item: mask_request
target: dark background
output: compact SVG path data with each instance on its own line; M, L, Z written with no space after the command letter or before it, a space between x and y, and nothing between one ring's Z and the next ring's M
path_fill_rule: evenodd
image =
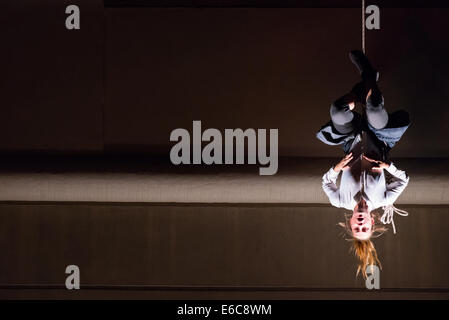
M204 128L279 128L279 156L323 157L340 155L339 151L319 143L314 137L316 131L329 117L329 104L349 89L358 79L358 74L348 58L348 51L361 47L360 8L198 8L104 7L102 1L77 1L81 9L82 30L66 30L64 9L71 1L45 1L38 4L28 1L3 1L1 11L3 49L0 53L3 68L1 84L0 152L5 153L25 152L64 153L139 153L168 156L170 131L178 127L191 128L193 120L201 120ZM388 110L393 111L404 108L410 112L413 124L407 133L407 137L393 151L393 156L408 157L449 157L448 94L448 43L445 30L449 29L449 10L440 8L381 8L381 30L367 30L367 54L381 72L380 86L384 93Z
M339 157L342 150L324 145L314 138L316 130L328 120L330 103L351 88L360 77L348 58L348 51L361 47L360 1L328 1L288 2L283 9L269 1L258 2L258 8L247 8L254 2L213 1L163 2L171 8L161 8L161 1L106 1L106 8L101 0L42 1L8 0L0 3L1 74L0 81L0 152L3 156L16 155L27 165L41 168L30 155L137 155L168 157L170 131L179 127L190 129L193 120L201 120L204 128L279 128L279 156L306 157ZM340 297L398 298L405 297L447 297L449 287L447 250L448 238L447 206L425 205L404 206L414 213L405 220L399 220L400 233L395 236L390 232L375 241L384 266L381 283L385 295L366 293L362 279L355 279L355 261L348 253L348 247L335 224L342 220L341 212L329 205L200 204L48 203L2 201L0 205L0 294L4 297L120 297L180 298L193 297L277 297L281 298ZM413 124L392 153L392 157L431 158L449 158L448 53L449 8L418 8L434 3L408 2L409 8L402 8L390 2L381 8L381 30L367 31L367 53L381 73L380 87L384 92L387 110L408 109ZM64 291L65 266L73 263L80 265L83 290L79 293ZM65 30L65 6L76 3L81 8L81 30Z

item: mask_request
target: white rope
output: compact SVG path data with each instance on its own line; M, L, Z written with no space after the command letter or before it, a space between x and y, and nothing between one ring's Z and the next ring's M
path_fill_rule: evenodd
M404 216L408 216L409 213L407 211L396 208L394 205L388 205L381 208L385 211L381 218L381 222L384 224L392 224L394 234L396 234L396 230L393 218L395 212L399 215Z
M362 25L361 23L362 31L362 50L364 54L366 54L365 41L365 0L362 0Z

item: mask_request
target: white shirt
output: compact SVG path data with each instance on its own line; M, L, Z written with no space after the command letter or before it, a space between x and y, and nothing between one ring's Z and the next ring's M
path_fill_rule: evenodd
M400 170L391 162L389 168L385 168L392 176L390 183L386 183L384 171L383 173L372 172L371 167L376 166L362 157L364 153L371 158L376 159L381 159L378 148L376 148L368 136L364 135L359 135L355 140L352 146L353 160L349 163L350 169L341 171L342 173L339 186L337 186L337 180L339 176L339 172L334 171L333 166L324 175L322 179L322 186L332 205L340 208L345 208L352 211L362 196L367 203L369 211L388 205L392 205L406 187L409 181L409 178L404 171Z

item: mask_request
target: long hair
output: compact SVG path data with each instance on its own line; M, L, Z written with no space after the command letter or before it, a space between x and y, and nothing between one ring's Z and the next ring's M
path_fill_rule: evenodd
M369 240L363 240L353 239L352 242L351 250L355 255L358 259L358 264L356 276L358 276L361 271L363 278L367 279L367 275L366 271L368 266L378 265L382 270L382 266L378 258L376 250L372 241L368 239Z
M354 253L358 260L358 264L356 276L362 273L363 278L367 279L367 274L366 272L367 266L374 265L378 265L382 269L381 263L378 258L377 252L371 239L378 237L384 233L388 229L381 223L378 212L371 212L371 216L373 217L374 221L373 230L369 239L365 240L360 240L353 237L352 230L350 224L350 219L352 215L345 214L345 221L337 224L342 227L351 238L345 240L352 242L351 243L350 252Z

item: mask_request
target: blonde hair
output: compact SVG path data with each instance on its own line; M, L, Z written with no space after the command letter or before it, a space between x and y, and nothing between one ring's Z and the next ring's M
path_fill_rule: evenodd
M363 278L367 278L366 270L368 266L378 265L381 270L382 267L377 255L377 252L372 241L368 239L369 240L363 240L353 239L352 242L351 250L355 255L358 259L358 264L356 276L358 276L361 271Z
M350 217L352 215L345 214L345 222L338 223L338 225L344 228L346 232L350 237L347 241L351 241L352 244L349 251L354 253L358 260L358 264L356 276L358 276L361 271L363 278L367 278L366 270L369 265L378 265L381 270L382 268L381 264L378 258L377 252L372 241L371 242L370 238L375 238L383 234L386 230L388 229L381 224L379 216L376 212L370 212L371 216L373 217L375 222L373 226L373 230L369 239L365 240L361 240L354 238L350 224Z

